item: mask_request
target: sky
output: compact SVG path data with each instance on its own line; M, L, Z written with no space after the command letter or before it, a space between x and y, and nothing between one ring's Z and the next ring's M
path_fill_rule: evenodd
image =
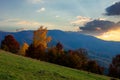
M38 28L38 27L42 25L48 28L49 29L57 29L65 31L78 31L81 33L91 35L104 40L120 41L119 35L120 35L119 30L120 32L120 4L120 0L0 0L0 30L3 31L9 31L24 30L22 29L29 30L34 30Z

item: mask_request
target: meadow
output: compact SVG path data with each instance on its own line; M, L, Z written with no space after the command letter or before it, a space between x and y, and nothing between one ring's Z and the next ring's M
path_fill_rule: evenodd
M108 77L95 74L88 72L78 70L57 65L41 61L32 59L30 58L23 57L18 55L15 55L5 51L0 50L0 80L110 80L110 78Z

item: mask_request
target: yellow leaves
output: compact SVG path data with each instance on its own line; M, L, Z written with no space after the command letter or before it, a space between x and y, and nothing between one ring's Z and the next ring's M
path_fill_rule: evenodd
M52 38L51 37L47 37L47 32L48 32L47 28L43 28L43 26L41 26L38 30L34 31L33 42L34 46L36 46L36 47L40 45L43 45L46 49L47 47L47 43L51 41Z
M49 42L53 39L51 37L47 37L46 40L48 42Z
M18 53L20 55L25 56L26 50L28 49L29 45L26 43L24 43L21 47Z

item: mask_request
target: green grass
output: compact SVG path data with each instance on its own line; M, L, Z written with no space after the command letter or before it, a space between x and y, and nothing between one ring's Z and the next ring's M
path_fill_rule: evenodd
M65 67L49 63L36 60L20 56L12 54L11 53L0 50L0 80L110 80L110 78L108 77L95 74L90 73L83 71L81 71Z

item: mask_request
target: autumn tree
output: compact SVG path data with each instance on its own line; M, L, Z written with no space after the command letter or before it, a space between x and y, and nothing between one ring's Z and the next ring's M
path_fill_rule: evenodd
M109 76L113 77L120 78L120 55L117 55L117 56L113 58L112 62L109 67Z
M6 35L4 40L2 40L1 45L1 49L12 52L13 53L17 53L20 47L19 43L17 42L15 38L11 35L7 35L7 37Z
M26 50L28 49L29 45L27 43L23 43L23 45L21 46L19 51L18 54L24 56L26 55Z
M52 41L51 40L51 37L47 37L47 33L48 31L45 27L44 29L42 25L38 30L34 31L33 39L33 43L31 44L26 52L26 56L38 59L43 60L45 59L45 56L43 55L47 55L45 53L47 46L48 42Z
M48 42L50 42L52 38L51 37L47 37L47 32L48 32L47 28L43 28L43 26L41 26L38 30L34 31L33 42L33 44L36 48L36 46L43 45L46 49L47 47Z

